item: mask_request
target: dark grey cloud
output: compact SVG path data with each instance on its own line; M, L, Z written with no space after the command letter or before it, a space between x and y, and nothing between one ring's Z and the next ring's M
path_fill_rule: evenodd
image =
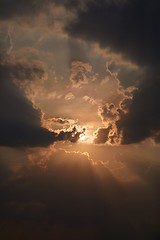
M133 100L130 106L129 107L129 113L123 116L119 122L117 123L119 127L123 129L123 143L128 143L139 142L145 139L146 138L151 137L155 138L160 129L160 101L159 97L160 81L158 72L153 72L153 76L151 72L146 77L145 81L146 80L144 84L142 84L138 91L134 94Z
M109 128L99 128L97 131L96 136L94 140L94 143L97 144L102 144L106 143L109 139L109 136L108 136L111 129L111 127L107 127Z
M56 137L56 141L67 141L67 140L71 142L73 142L73 143L78 141L79 137L85 130L84 128L82 131L77 131L76 127L72 127L74 128L70 131L63 131L63 130L59 133L58 133Z
M102 0L100 1L89 1L87 10L83 11L79 11L77 21L71 23L70 25L66 26L66 30L70 35L90 41L99 43L102 48L109 47L113 52L120 53L126 58L137 64L142 69L143 73L140 77L141 84L139 85L139 89L134 95L132 103L129 107L128 113L121 118L117 123L117 126L124 132L123 139L123 143L132 143L141 141L148 137L154 137L156 133L160 128L159 121L160 123L160 109L159 92L160 78L159 74L160 58L160 28L159 24L160 20L160 13L159 15L160 4L158 0L151 1L147 0L137 1L139 0L125 1L108 1Z
M33 0L26 1L24 0L20 1L20 0L11 1L13 0L1 0L0 3L1 4L0 17L2 19L7 19L18 16L34 15L44 8L45 4L44 1L40 0L35 1ZM48 2L48 1L49 0L45 1Z
M44 0L46 1L40 0L27 0L29 1L21 0L13 0L15 1L9 0L1 0L0 3L1 6L0 11L0 19L10 19L16 17L22 17L31 16L33 17L42 12L46 12L49 11L49 8L51 4L61 5L68 9L82 8L85 2L86 1L76 0L78 1L68 0L60 0L62 1L54 0Z
M111 50L113 51L122 53L124 56L129 58L135 62L141 65L155 65L159 64L160 54L157 50L159 47L160 36L159 32L159 12L160 4L158 0L151 1L147 0L137 1L139 0L125 1L119 1L119 4L116 4L116 1L106 1L102 0L97 2L91 1L88 4L88 11L80 11L78 17L77 21L70 25L65 28L71 35L84 38L88 40L93 41L99 42L102 47L110 46Z
M18 80L21 81L25 80L34 81L34 77L41 78L45 71L37 66L30 66L23 64L11 64L0 64L0 82L1 86L0 91L0 144L1 146L24 147L47 146L57 141L64 141L68 140L75 143L78 139L81 133L77 131L75 127L70 131L63 131L59 133L51 132L41 126L41 119L42 115L40 109L35 108L30 100L25 96L23 91L14 83L14 80Z

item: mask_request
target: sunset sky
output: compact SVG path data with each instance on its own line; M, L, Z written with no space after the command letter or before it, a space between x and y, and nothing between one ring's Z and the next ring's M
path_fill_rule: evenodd
M160 94L160 4L158 0L51 0L0 0L0 239L27 240L115 240L120 239L129 240L160 240Z

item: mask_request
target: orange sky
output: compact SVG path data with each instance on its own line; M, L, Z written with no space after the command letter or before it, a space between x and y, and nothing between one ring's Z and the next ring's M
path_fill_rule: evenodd
M145 24L141 31L142 21L137 28L137 22L133 23L131 17L139 5L137 19L146 18L143 9L143 5L136 0L131 3L127 1L104 1L99 2L78 0L74 3L68 0L59 2L55 0L48 0L45 6L41 0L22 2L15 0L15 2L2 0L3 12L0 11L0 138L0 194L2 198L0 205L0 239L55 239L59 240L68 239L138 239L153 240L160 236L159 227L160 169L159 158L160 154L159 135L160 131L159 120L159 76L158 70L159 62L159 49L153 33L146 38ZM154 6L146 5L150 25L155 20L151 11ZM153 46L157 46L157 55L155 50ZM113 13L110 8L113 3ZM139 38L136 37L139 28ZM148 24L149 34L151 30Z

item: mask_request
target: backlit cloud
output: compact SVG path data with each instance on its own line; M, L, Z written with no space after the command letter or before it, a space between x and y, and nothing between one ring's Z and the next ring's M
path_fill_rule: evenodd
M124 132L123 139L123 143L130 143L139 142L149 137L153 137L160 128L159 122L159 113L160 109L158 93L159 85L159 74L160 56L159 39L160 37L158 29L159 15L159 1L140 1L136 0L132 1L107 1L103 0L98 3L93 1L88 2L87 10L83 11L84 10L79 11L78 16L78 20L67 26L66 29L69 34L75 37L99 43L102 48L110 48L112 52L121 53L126 58L137 64L143 71L143 77L141 77L141 84L139 85L139 89L134 95L132 103L129 108L128 114L121 120L120 125Z
M0 239L45 240L55 239L60 240L72 239L81 240L118 240L155 240L160 239L160 166L159 162L160 150L160 118L159 83L160 56L159 13L160 5L158 0L96 0L0 0L0 197Z
M78 132L75 127L70 131L61 131L58 133L49 130L41 126L42 114L40 109L36 108L30 100L26 97L24 93L14 82L14 80L22 81L28 79L26 80L34 81L35 76L40 79L43 74L43 70L37 67L29 67L25 65L21 64L13 64L5 63L0 66L1 83L0 106L0 133L1 137L0 144L1 146L24 147L47 146L54 143L56 141L68 141L74 142L78 141L79 136L82 132Z

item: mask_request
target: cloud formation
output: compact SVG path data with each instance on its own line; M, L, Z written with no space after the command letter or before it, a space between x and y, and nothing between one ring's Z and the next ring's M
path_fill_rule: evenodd
M8 0L6 1L4 0L1 1L1 5L0 18L3 19L7 19L12 18L18 16L29 15L33 15L37 13L41 10L42 10L45 5L43 2L44 1L38 0L39 1L30 0L26 2L27 1L21 1L17 0L13 2L14 1Z
M129 155L124 161L125 169L132 171L126 176L121 168L125 181L120 182L116 177L118 170L113 173L106 165L101 163L93 164L89 159L87 154L78 152L68 152L64 150L49 149L47 148L30 149L24 152L20 149L0 148L1 153L0 170L0 190L1 194L0 205L0 220L1 226L0 237L3 239L17 239L17 235L24 239L48 239L56 237L61 240L66 239L79 239L86 238L90 240L109 239L116 239L120 237L124 239L138 240L143 239L149 240L154 239L160 235L159 222L160 218L159 211L159 200L160 192L159 188L160 178L160 171L158 162L154 164L149 168L151 162L147 161L148 157L141 159L140 154L138 162L136 158L137 153ZM111 166L114 162L107 157ZM113 153L115 149L111 146ZM132 174L135 178L130 178ZM125 158L122 154L121 158Z
M154 66L159 64L159 50L158 52L155 50L159 49L159 21L159 1L155 0L156 1L142 0L140 3L138 0L128 1L108 1L102 0L98 2L93 1L89 1L87 11L79 11L78 20L72 24L66 27L66 28L71 35L84 38L88 40L99 42L102 47L110 46L111 50L116 52L120 52L135 62L141 65L150 65Z
M23 81L25 80L34 81L35 75L37 78L41 78L45 71L37 66L30 66L23 64L18 64L4 63L0 65L0 81L1 85L0 94L0 136L1 134L0 144L1 146L24 147L47 146L54 143L56 141L64 141L68 140L75 143L78 139L80 134L75 127L71 130L67 131L68 130L57 133L49 130L43 127L41 121L42 115L41 110L33 106L32 102L26 97L24 93L14 82L14 80Z
M72 87L75 88L79 88L83 86L84 85L89 84L87 83L91 80L93 80L93 76L92 67L90 64L81 62L79 61L74 61L73 63L72 61L70 76L70 80L72 84Z
M160 82L159 77L160 55L160 44L159 23L160 19L159 10L160 4L158 0L153 1L145 0L140 1L136 0L130 1L108 1L102 0L98 2L90 1L89 0L86 11L81 10L78 13L77 21L71 23L70 25L66 26L66 30L71 36L99 43L102 48L109 48L114 52L122 54L123 57L132 61L142 68L143 72L143 79L139 85L139 89L134 95L132 103L129 107L128 114L123 116L117 126L124 132L122 142L126 144L131 143L139 142L149 137L154 137L156 133L160 128L160 118L159 111L160 113L159 88Z
M32 16L33 17L39 14L39 13L48 12L49 12L49 7L56 5L64 6L66 8L71 10L72 9L80 8L80 9L84 8L85 4L85 1L83 0L79 0L75 1L71 0L60 0L62 1L54 0L46 0L45 2L42 0L28 0L27 2L23 0L22 1L18 0L15 0L13 4L12 0L1 0L1 6L0 15L0 19L4 19L4 20L13 18L18 17Z

